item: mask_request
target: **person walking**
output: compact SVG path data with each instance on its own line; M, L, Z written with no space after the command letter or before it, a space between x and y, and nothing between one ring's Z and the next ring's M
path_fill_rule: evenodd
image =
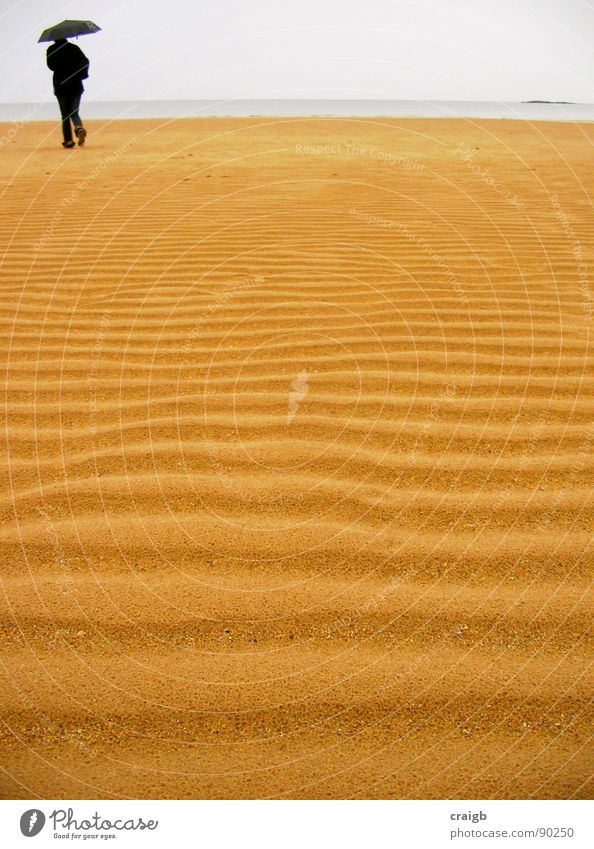
M47 66L53 73L53 88L61 111L63 138L63 146L69 149L75 146L71 124L73 124L79 147L84 146L87 134L79 114L80 103L84 88L82 80L88 78L89 61L80 48L62 37L50 45L47 51Z

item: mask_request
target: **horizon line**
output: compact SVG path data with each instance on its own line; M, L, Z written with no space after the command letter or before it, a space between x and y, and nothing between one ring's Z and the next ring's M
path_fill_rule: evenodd
M87 99L87 103L190 103L261 102L343 102L378 103L457 103L539 105L561 105L594 106L594 102L547 100L466 100L453 99L385 98L355 98L333 97L324 98L320 97L265 98L245 97L221 97L217 98L150 99L146 98L129 99L98 100L93 98ZM13 105L54 103L54 97L46 100L0 101L0 105Z

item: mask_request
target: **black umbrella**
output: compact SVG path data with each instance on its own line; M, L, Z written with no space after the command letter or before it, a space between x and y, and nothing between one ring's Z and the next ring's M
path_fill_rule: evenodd
M39 38L38 43L42 42L55 41L61 39L66 39L80 36L81 35L97 33L101 28L91 21L73 20L65 20L45 30Z

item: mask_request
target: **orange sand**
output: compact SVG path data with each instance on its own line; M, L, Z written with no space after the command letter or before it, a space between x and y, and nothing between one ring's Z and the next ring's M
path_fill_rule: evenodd
M2 796L10 798L229 797L485 798L584 797L590 793L588 625L592 527L591 269L594 264L592 125L488 121L252 118L92 123L85 150L62 151L57 123L25 125L0 149L2 316L6 386L0 577Z

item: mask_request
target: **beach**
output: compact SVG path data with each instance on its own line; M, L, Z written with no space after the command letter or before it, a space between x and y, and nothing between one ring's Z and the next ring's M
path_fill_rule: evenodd
M86 147L63 151L57 120L0 124L3 416L1 559L0 797L7 799L215 798L456 799L588 798L592 792L591 718L592 408L592 318L594 243L592 148L594 124L500 120L256 117L89 122Z

